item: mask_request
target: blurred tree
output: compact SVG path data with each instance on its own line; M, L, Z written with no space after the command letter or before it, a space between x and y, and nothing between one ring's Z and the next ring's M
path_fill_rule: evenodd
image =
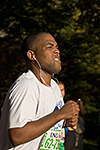
M13 82L22 72L27 70L25 63L21 55L20 49L22 40L29 34L33 32L44 31L50 32L55 38L59 44L59 48L61 52L62 68L61 72L55 76L60 80L64 81L66 88L66 95L65 102L69 99L74 99L81 98L84 104L86 113L86 137L96 139L97 133L98 132L97 123L98 112L100 111L100 80L99 76L100 72L100 23L100 9L99 0L91 0L93 1L87 0L88 1L80 0L37 0L39 1L33 0L26 0L22 1L18 0L7 0L1 1L0 8L0 67L1 78L0 79L0 106L2 107L6 93ZM94 121L94 125L92 127L91 125ZM90 134L90 130L92 130L92 134Z

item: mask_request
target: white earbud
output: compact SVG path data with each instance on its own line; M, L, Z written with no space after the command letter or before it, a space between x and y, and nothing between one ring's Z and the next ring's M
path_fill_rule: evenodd
M36 60L35 56L33 54L33 59Z

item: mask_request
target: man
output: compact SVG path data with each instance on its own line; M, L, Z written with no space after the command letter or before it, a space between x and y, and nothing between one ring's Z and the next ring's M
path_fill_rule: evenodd
M59 150L65 150L64 144L65 140L65 134L67 134L65 131L67 130L68 133L68 131L67 128L65 127L66 128L62 128L62 136L59 147ZM58 84L59 87L63 98L64 100L65 94L65 86L63 82L61 81L59 81Z
M13 84L9 90L6 97L4 105L0 125L0 150L38 150L49 149L53 150L54 149L58 149L61 136L60 133L63 122L63 120L67 120L67 126L73 127L77 124L78 120L78 114L79 108L77 104L71 100L64 105L60 90L58 86L55 81L51 79L53 74L58 73L61 69L60 52L59 52L57 43L52 35L44 32L39 33L31 34L23 41L22 46L22 52L25 59L27 63L29 69L27 73L23 73Z
M58 84L59 87L63 98L64 100L65 94L65 86L63 82L61 81L59 81Z

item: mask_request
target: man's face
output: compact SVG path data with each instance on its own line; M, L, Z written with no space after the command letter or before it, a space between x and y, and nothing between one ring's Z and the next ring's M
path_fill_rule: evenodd
M60 56L57 43L53 37L49 34L45 34L41 35L38 39L37 45L38 49L36 52L36 57L39 62L41 65L43 71L50 74L58 73L61 69L61 65Z
M59 84L58 86L59 86L63 99L65 95L65 89L63 84Z

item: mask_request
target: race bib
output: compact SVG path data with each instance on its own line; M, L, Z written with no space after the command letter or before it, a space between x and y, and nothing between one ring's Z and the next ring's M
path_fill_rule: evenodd
M61 130L57 130L51 129L49 130L45 133L43 140L42 139L42 143L40 149L41 150L58 150L59 148L60 140L62 136Z

